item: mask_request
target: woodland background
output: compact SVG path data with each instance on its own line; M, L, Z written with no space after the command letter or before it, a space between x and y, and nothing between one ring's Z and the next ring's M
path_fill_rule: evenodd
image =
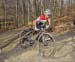
M54 31L59 31L57 32L64 30L62 31L69 30L70 30L70 25L71 25L73 21L73 19L75 23L74 17L75 19L75 0L0 0L0 32L4 32L8 30L16 29L24 26L28 26L32 27L32 21L37 18L40 14L42 14L44 10L48 8L49 9L52 11L52 25L54 29Z

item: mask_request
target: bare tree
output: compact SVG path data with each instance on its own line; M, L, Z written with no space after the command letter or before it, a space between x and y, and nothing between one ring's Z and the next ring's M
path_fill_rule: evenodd
M6 18L7 20L6 8L6 0L4 0L4 13L5 25L5 30L6 28L6 20L7 22Z
M26 24L25 20L26 21L25 17L26 19L25 12L26 14L26 9L25 0L22 0L22 8L24 19L24 25Z
M18 0L16 0L16 25L17 29L19 25L18 13Z

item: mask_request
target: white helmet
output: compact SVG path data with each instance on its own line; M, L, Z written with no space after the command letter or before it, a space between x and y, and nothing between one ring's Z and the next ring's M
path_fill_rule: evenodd
M50 9L46 9L44 12L44 14L51 15L52 15L51 10Z

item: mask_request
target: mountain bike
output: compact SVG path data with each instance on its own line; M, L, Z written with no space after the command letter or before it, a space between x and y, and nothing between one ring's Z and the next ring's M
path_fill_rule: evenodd
M44 45L45 46L49 44L48 42L54 42L55 41L53 37L50 33L46 32L47 31L40 30L37 32L30 28L30 29L25 30L21 33L21 37L23 38L21 38L20 42L23 44L26 43L26 40L29 44L30 44L34 42L34 44L37 39L38 41L43 43ZM25 47L27 46L25 45L24 45ZM24 37L22 37L22 36L23 36ZM29 42L30 42L31 43L29 43Z
M21 38L22 37L20 41L21 47L26 48L30 46L33 46L38 40L39 44L39 49L40 55L45 56L49 56L53 53L54 49L54 45L55 41L52 35L46 31L45 31L42 29L41 29L37 32L33 30L35 29L30 29L32 28L24 30L21 34Z

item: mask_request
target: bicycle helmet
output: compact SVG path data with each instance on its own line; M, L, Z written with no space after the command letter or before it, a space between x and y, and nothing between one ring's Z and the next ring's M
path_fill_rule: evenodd
M50 9L46 9L44 12L44 14L51 15L52 15L51 10Z

